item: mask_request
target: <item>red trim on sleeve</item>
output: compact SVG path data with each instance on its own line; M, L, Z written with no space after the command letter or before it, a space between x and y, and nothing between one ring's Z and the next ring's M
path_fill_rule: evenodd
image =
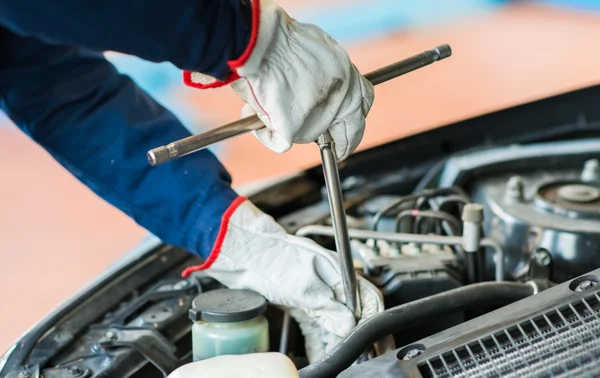
M210 83L206 84L197 83L192 81L192 73L187 71L183 71L183 80L185 85L193 88L202 89L219 88L229 84L230 84L241 77L236 73L237 69L245 64L249 58L257 42L260 22L260 0L252 0L252 27L250 39L246 49L242 55L237 59L228 61L228 65L233 71L225 81L220 81L216 80Z
M230 219L235 211L247 198L240 196L234 200L224 213L221 222L220 228L213 248L209 256L202 265L187 267L182 273L182 278L187 278L191 273L207 269L215 262L219 255L228 229Z
M252 0L252 27L250 39L247 47L243 54L237 59L232 61L229 61L228 64L233 71L236 72L238 68L242 66L246 63L250 56L257 42L259 32L260 18L260 4L261 0Z

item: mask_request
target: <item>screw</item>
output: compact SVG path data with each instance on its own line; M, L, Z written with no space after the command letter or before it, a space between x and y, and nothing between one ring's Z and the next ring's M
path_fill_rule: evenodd
M575 291L578 292L582 292L596 286L596 283L592 281L588 280L584 280L576 287Z
M546 267L550 265L551 261L551 257L549 253L547 251L543 250L539 250L535 252L534 257L537 264Z
M76 366L72 366L67 369L71 372L71 374L72 376L77 377L81 377L84 373L80 368Z
M176 290L181 290L187 288L189 285L189 281L185 280L181 280L173 285L173 289Z
M583 169L580 176L581 180L585 182L596 181L600 181L600 164L599 160L595 159L590 159L585 162Z
M522 177L518 176L512 176L508 181L506 187L506 191L505 193L506 199L519 202L524 200L524 181Z
M32 373L28 371L23 371L18 374L18 378L28 378L32 376Z
M417 357L423 353L423 351L419 349L412 349L408 351L407 351L404 357L403 356L403 360L410 360L416 357Z
M117 333L113 331L108 331L105 336L107 339L112 340L116 340L118 337Z

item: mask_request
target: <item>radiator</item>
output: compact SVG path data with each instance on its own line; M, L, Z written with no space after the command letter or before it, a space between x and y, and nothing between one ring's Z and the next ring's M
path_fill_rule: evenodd
M357 377L366 374L377 377L436 378L484 378L507 377L511 378L590 377L600 377L600 269L583 276L546 290L540 293L447 330L350 369L339 377Z

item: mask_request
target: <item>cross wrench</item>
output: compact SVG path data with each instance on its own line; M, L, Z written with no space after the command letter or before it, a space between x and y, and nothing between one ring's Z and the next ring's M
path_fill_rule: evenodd
M335 232L335 239L342 275L347 307L352 311L358 320L361 316L357 283L349 241L343 197L336 158L333 149L333 141L327 131L316 140L320 148L324 175L330 208L332 221ZM215 143L265 127L257 116L253 115L206 132L188 137L150 150L147 155L149 163L153 166L178 158L205 148ZM449 45L441 45L439 46L377 70L366 74L365 78L375 85L379 84L451 56L452 52Z

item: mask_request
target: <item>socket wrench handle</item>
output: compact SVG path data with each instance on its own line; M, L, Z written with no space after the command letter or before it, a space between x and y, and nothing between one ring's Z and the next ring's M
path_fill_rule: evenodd
M328 130L316 140L320 149L321 155L323 172L327 191L331 217L333 228L335 232L335 242L342 275L342 279L346 300L346 305L353 313L357 320L361 318L361 308L356 275L354 269L354 265L352 256L347 224L343 195L337 162L333 146L334 142Z
M151 150L147 153L148 162L153 166L196 152L218 142L253 131L259 130L265 127L263 122L255 115L253 115L200 134L190 136L163 146L158 147ZM374 86L418 69L451 56L452 52L451 48L447 43L434 48L366 74L365 78L369 80Z

